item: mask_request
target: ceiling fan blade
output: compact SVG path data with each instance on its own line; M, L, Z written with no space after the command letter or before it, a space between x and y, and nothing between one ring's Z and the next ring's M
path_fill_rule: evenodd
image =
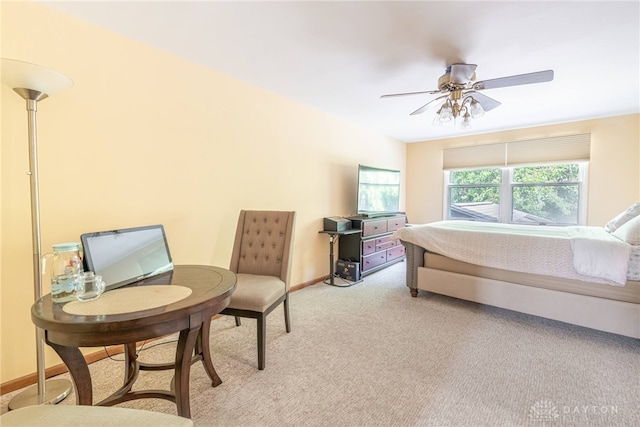
M420 114L426 110L430 106L435 102L444 98L448 97L450 95L445 95L441 96L432 100L418 109L409 114L411 115L415 115Z
M385 98L403 96L411 95L428 94L437 94L443 92L440 90L432 90L430 91L419 91L417 92L399 93L382 95L381 98Z
M477 65L475 64L469 64L458 63L450 65L450 82L454 84L460 84L464 85L468 83L474 75Z
M480 90L514 86L552 81L554 76L553 70L543 71L525 74L487 80L477 82L473 85L473 89Z
M465 96L470 94L481 105L485 112L489 111L501 105L502 104L498 101L483 94L479 92L473 91L465 92Z

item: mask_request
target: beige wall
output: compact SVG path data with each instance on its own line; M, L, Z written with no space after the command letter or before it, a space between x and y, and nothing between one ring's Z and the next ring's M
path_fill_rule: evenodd
M443 210L443 187L442 154L443 148L500 142L523 140L571 134L591 133L591 159L589 167L588 187L587 225L602 226L620 212L635 202L640 200L640 115L629 115L603 119L591 120L556 125L416 143L407 145L407 170L406 209L409 222L422 223L442 220Z
M154 49L35 4L19 2L1 2L2 57L35 63L60 71L74 80L75 86L38 103L38 130L42 247L45 252L56 242L77 241L83 232L159 223L164 224L176 264L197 263L228 266L238 212L242 208L296 210L298 214L292 276L294 286L328 275L328 236L319 234L323 217L354 214L357 163L405 170L405 144L369 132L328 115L198 65ZM35 372L35 338L29 312L33 297L31 234L25 101L2 84L1 264L1 383ZM47 348L47 366L59 363L59 359Z

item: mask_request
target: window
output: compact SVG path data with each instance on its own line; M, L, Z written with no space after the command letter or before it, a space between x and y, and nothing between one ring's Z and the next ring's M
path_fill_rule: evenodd
M526 224L581 225L586 224L587 169L590 158L590 134L554 136L522 141L500 142L448 148L443 151L443 170L445 174L444 203L444 218Z
M453 170L445 171L445 219L462 219L482 221L515 223L519 224L576 225L585 223L587 163L565 163L549 165L529 165L514 167Z
M460 170L448 172L448 187L446 193L448 197L448 212L447 219L473 219L487 221L499 221L499 212L502 175L501 169L497 168L490 169Z
M559 165L521 167L512 169L513 177L511 181L511 223L529 223L568 224L575 225L579 224L581 177L580 164L563 164Z

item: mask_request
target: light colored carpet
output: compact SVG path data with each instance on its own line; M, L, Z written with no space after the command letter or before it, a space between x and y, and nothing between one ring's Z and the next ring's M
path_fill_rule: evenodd
M266 370L258 372L255 342L255 321L244 318L242 327L236 327L233 318L227 317L212 321L212 358L223 384L213 389L200 363L193 365L191 373L191 416L196 426L588 426L640 426L640 341L508 311L421 292L418 298L412 298L404 284L404 262L366 277L363 282L344 289L320 283L291 294L292 333L286 334L281 307L269 315ZM121 363L106 359L91 365L96 400L115 390L123 374ZM171 373L142 372L136 388L167 388ZM156 399L127 402L122 406L176 413L173 403ZM173 342L141 351L140 360L172 360ZM11 395L2 396L3 413ZM72 395L61 404L74 404L76 396Z

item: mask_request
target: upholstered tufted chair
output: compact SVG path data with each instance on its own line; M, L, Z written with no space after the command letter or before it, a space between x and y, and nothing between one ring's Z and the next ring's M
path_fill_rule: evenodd
M242 210L239 216L230 268L237 276L237 284L228 306L221 314L236 316L236 325L241 326L240 317L257 319L258 370L263 370L265 366L266 342L266 316L284 301L284 311L286 332L290 333L289 302L290 276L294 231L295 211L254 211Z

